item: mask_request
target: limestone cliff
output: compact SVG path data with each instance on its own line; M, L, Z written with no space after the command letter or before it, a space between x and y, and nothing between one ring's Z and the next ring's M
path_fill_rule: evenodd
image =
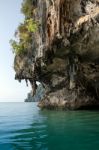
M14 67L16 74L14 78L21 81L22 79L29 80L31 84L34 96L37 87L35 82L38 81L42 84L46 91L44 96L42 100L40 101L39 105L40 107L54 109L54 108L73 109L79 109L85 107L99 106L99 0L33 0L33 5L35 8L33 15L33 19L39 22L38 29L35 33L32 34L32 40L31 47L26 54L22 55L15 55Z

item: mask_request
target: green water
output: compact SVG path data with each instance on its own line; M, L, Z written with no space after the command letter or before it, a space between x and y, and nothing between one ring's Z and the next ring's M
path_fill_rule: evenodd
M99 150L99 112L97 111L69 111L65 112L59 111L42 111L38 108L36 103L0 103L0 150Z

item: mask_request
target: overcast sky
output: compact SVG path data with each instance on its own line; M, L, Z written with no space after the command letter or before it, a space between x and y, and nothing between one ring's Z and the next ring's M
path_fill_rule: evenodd
M15 102L20 101L21 103L25 99L27 94L30 90L30 87L26 87L25 81L24 81L21 83L17 82L19 81L14 80L15 73L13 69L13 61L14 55L12 54L11 47L9 43L9 41L12 37L13 38L14 33L19 23L22 22L23 18L23 16L20 11L21 4L22 0L0 0L0 102L5 101L10 101Z

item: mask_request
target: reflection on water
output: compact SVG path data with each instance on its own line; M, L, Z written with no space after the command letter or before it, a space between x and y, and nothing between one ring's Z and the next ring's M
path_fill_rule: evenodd
M31 149L36 150L47 150L47 140L46 142L47 134L47 127L45 123L43 122L46 122L46 117L41 115L40 112L39 108L37 108L36 103L2 103L2 106L0 110L0 132L0 150L2 149L22 150L27 150Z
M47 144L46 137L47 139L46 125L44 124L45 118L44 118L39 115L39 117L37 116L33 116L38 118L34 119L32 124L30 124L30 126L26 128L18 130L14 133L15 135L11 140L13 141L13 145L14 149L17 148L17 149L22 148L26 149L41 150L45 149L47 150Z
M94 150L99 150L99 112L97 111L70 111L66 112L50 111L42 111L38 108L36 103L1 103L0 108L0 150Z

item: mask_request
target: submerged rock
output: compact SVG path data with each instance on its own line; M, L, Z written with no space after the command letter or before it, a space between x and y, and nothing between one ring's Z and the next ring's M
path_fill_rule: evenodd
M36 81L39 81L45 89L45 93L42 99L39 103L39 107L51 109L61 108L62 109L76 109L92 107L99 107L99 0L40 0L36 0L35 3L36 11L33 15L34 20L39 20L39 26L37 31L33 35L32 47L27 53L23 55L19 55L15 56L14 68L16 73L15 78L21 81L22 79L29 80L31 84L33 91L34 96L36 92Z

